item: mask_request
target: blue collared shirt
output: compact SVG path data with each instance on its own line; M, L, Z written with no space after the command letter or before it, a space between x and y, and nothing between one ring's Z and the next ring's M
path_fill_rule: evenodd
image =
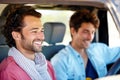
M56 75L57 80L84 80L86 79L86 75L85 71L84 62L80 54L74 49L73 49L71 45L69 45L67 46L63 49L51 59L51 62L54 68ZM86 51L89 59L91 62L98 75L98 77L102 77L106 75L107 74L107 70L106 65L110 63L115 62L119 57L120 59L120 47L113 48L109 48L107 45L100 43L92 43Z

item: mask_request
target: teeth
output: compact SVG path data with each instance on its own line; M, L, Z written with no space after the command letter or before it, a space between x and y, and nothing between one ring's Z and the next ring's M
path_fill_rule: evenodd
M36 44L41 44L43 42L33 42Z

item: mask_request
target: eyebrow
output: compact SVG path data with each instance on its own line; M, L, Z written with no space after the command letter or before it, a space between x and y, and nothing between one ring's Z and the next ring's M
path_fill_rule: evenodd
M32 30L36 30L40 28L31 28L30 31ZM43 26L41 29L42 30L44 30Z
M38 29L40 28L32 28L29 30L33 30Z

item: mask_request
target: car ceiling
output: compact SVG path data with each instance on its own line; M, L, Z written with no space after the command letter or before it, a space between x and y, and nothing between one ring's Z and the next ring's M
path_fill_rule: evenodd
M25 1L21 0L0 0L0 3L3 4L25 4L34 5L35 8L48 9L61 9L76 10L82 8L80 7L85 7L89 8L94 7L102 9L106 9L107 8L105 4L104 6L104 0L23 0Z

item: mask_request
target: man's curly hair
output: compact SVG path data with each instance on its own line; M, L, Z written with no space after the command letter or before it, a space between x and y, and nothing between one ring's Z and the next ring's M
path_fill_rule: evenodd
M69 26L70 24L70 28L73 27L77 32L78 30L81 26L81 24L85 22L92 23L96 29L100 26L99 25L100 22L97 15L97 9L95 9L92 11L89 10L84 8L85 9L82 9L78 11L77 11L71 16Z
M35 11L35 9L33 7L29 6L22 6L20 7L19 7L8 15L8 17L7 17L5 25L3 27L2 32L6 39L6 41L9 47L16 46L15 41L12 36L12 32L14 31L18 32L22 32L21 31L24 26L24 24L23 20L25 16L29 15L34 16L40 18L41 16L41 14L39 12Z

